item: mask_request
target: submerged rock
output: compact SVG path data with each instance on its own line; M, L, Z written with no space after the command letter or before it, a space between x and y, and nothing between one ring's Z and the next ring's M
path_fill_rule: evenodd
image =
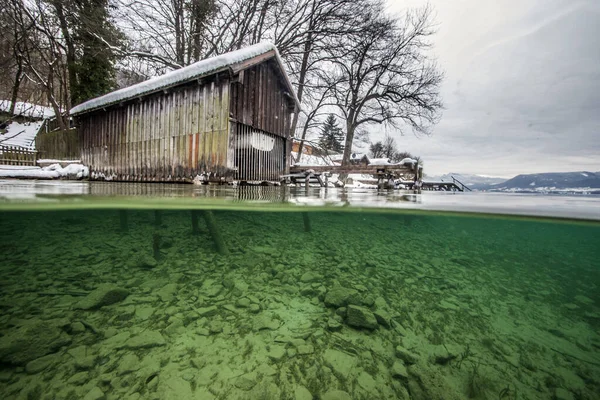
M277 320L270 316L264 314L259 316L254 319L253 327L255 331L258 331L266 329L269 330L277 330L281 325L279 320Z
M327 349L323 355L323 360L325 365L331 368L336 376L340 379L345 380L349 377L351 372L355 367L357 362L356 357L334 349Z
M352 400L351 396L346 392L339 390L332 390L334 391L329 391L324 394L321 396L321 400Z
M401 346L396 346L395 351L396 357L397 357L402 360L407 364L414 364L418 361L418 356L412 353L408 350L404 348Z
M307 283L319 281L322 279L322 276L316 273L309 271L307 272L306 272L300 277L300 281L304 283Z
M372 330L377 329L378 325L377 319L373 313L368 309L363 307L350 305L347 310L347 317L346 321L348 325L360 328L364 328Z
M278 345L271 345L267 354L268 357L274 361L280 361L286 354L286 350L284 346Z
M335 287L329 290L326 295L324 301L326 306L338 308L343 307L349 304L360 304L358 291L354 289L347 288L341 287Z
M55 352L62 347L71 343L71 338L62 330L63 326L68 326L68 323L61 319L59 320L36 321L20 327L9 332L0 338L0 363L19 365L24 365L31 361Z
M313 346L308 344L304 344L297 347L297 353L300 355L304 355L313 354L314 352L314 348Z
M59 360L56 354L50 354L31 361L27 363L25 369L28 374L35 374L41 372Z
M343 326L340 322L333 318L329 318L327 325L328 330L333 331L337 331L341 330Z
M240 376L234 383L234 385L238 388L242 390L247 391L253 388L257 383L256 375L252 373L251 373Z
M245 298L241 298L236 301L236 306L240 308L247 308L251 305L250 300L244 297Z
M211 317L216 315L219 311L217 307L215 306L208 306L210 307L205 307L196 309L197 312L200 317Z
M84 400L104 400L106 397L102 391L101 389L96 386L89 391L83 399Z
M160 332L156 331L145 331L137 336L132 337L126 340L119 348L139 349L148 348L162 346L166 344L164 339Z
M149 254L142 253L137 256L138 257L133 257L131 261L130 266L134 268L151 269L155 268L158 264L158 263L155 258L149 255Z
M392 377L397 378L408 379L408 374L407 370L405 366L402 362L398 361L395 361L392 367L391 371Z
M302 386L297 386L294 392L294 399L297 400L312 400L313 398L312 394L311 393L306 387Z
M175 283L169 283L161 288L157 293L158 297L164 302L169 302L175 299L175 295L177 292L177 284Z
M380 310L373 312L373 313L377 321L380 325L382 325L387 328L390 328L391 324L391 319L390 315L386 312L382 310Z
M103 284L89 294L74 306L75 309L92 310L96 309L122 301L129 295L129 291L111 284Z

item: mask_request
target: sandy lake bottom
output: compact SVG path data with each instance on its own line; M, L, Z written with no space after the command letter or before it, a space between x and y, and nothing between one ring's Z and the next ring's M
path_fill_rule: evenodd
M414 214L394 212L326 211L299 212L134 210L69 210L61 211L0 212L0 391L3 399L300 399L597 399L600 392L600 224L513 218Z

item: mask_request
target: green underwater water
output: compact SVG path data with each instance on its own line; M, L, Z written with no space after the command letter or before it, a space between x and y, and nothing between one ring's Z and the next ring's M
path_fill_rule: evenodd
M460 399L597 399L600 388L600 223L384 210L344 210L300 209L277 212L237 209L202 210L94 209L0 211L0 392L5 399Z

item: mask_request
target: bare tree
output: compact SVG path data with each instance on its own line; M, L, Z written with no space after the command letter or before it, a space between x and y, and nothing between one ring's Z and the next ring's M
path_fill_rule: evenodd
M403 151L399 151L397 144L394 138L390 135L386 135L382 141L375 142L370 144L369 148L371 156L375 158L387 158L394 162L398 162L406 158L414 158L409 152Z
M49 5L41 0L11 0L12 14L17 31L24 36L28 36L29 40L23 40L19 49L19 56L22 60L24 68L24 77L41 89L45 93L48 103L54 110L59 126L63 129L68 129L68 124L61 112L69 107L66 59L59 26Z
M206 31L216 10L216 4L214 0L112 0L115 4L114 15L116 20L129 39L127 45L120 49L120 55L141 60L148 65L150 70L162 72L166 69L177 69L197 61L206 56L208 44L206 38Z
M325 75L329 85L333 88L333 101L344 117L347 131L343 161L343 165L348 165L356 132L363 125L385 123L397 128L404 124L410 126L416 134L428 134L430 126L437 122L442 105L439 96L439 87L442 77L434 61L427 57L426 51L430 48L429 38L434 32L431 19L431 8L427 7L419 10L411 10L401 19L393 18L385 15L383 2L373 1L368 9L361 14L359 34L331 43L328 50L331 56L328 67L332 72Z
M28 35L23 35L24 33L17 23L17 16L14 14L19 11L10 3L0 6L0 31L4 32L0 39L0 68L2 76L2 86L0 90L5 91L10 91L11 94L10 99L9 114L14 114L15 106L18 99L19 92L24 76L24 71L22 51L23 42L28 39ZM7 82L11 82L9 87Z

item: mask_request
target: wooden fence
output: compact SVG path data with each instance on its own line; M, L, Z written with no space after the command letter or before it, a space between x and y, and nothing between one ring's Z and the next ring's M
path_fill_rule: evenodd
M46 132L42 129L36 137L35 143L40 159L76 160L81 158L78 133L76 129L70 129L66 131L59 131L61 130Z
M28 149L23 147L17 146L12 146L0 145L0 165L32 166L36 166L37 152Z

